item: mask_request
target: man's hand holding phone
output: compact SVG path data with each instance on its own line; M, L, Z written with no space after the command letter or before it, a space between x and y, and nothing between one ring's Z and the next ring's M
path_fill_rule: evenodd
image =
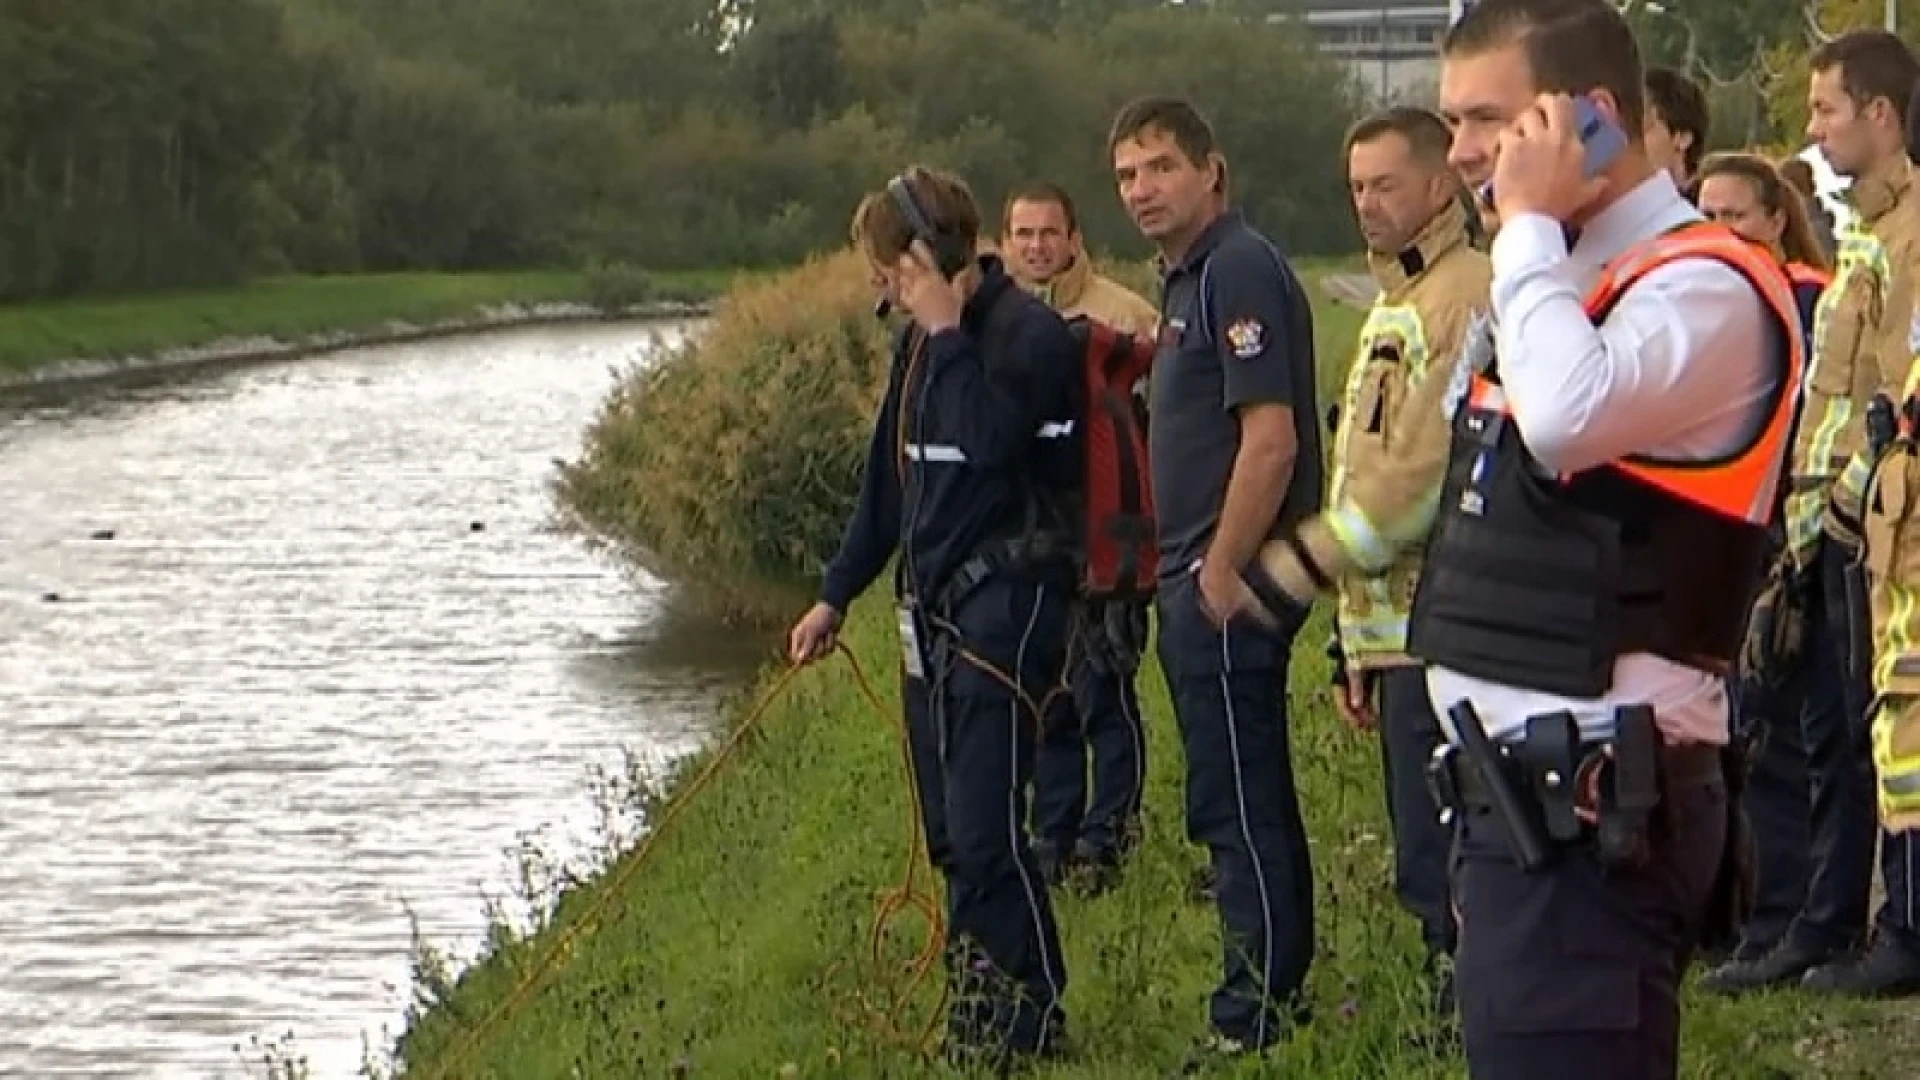
M1501 221L1510 221L1517 215L1536 212L1565 223L1593 202L1605 188L1604 173L1625 143L1618 130L1587 98L1576 99L1564 94L1544 94L1501 135L1492 188L1495 208Z

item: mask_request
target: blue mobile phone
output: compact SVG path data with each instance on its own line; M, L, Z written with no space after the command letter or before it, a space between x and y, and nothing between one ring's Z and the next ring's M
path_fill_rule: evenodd
M1625 133L1601 112L1590 97L1582 95L1573 98L1579 135L1585 149L1584 172L1588 178L1594 177L1612 164L1626 147ZM1493 205L1493 184L1488 182L1479 193L1484 204Z

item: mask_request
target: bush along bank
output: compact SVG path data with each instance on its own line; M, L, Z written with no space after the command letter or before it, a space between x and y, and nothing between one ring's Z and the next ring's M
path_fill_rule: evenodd
M0 305L0 386L70 381L144 370L271 359L524 325L616 318L658 318L703 315L730 278L726 272L654 273L616 265L580 271L373 274L271 279L235 287L116 298Z
M691 596L722 616L777 622L806 600L807 583L834 551L857 494L871 423L884 390L890 331L872 315L873 296L864 259L849 251L741 285L726 296L709 328L677 353L630 373L616 388L588 433L582 457L562 467L555 486L562 519L575 532L661 577L682 584Z
M891 923L880 968L866 962L878 898L902 880L912 811L892 718L875 716L838 655L798 676L711 785L696 793L641 867L619 864L563 899L551 924L530 938L497 931L490 954L426 1001L396 1050L407 1076L469 1080L582 1076L839 1077L946 1075L866 1021L866 1006L881 1007L922 943L923 923L909 914ZM1436 1078L1462 1075L1459 1059L1418 1044L1426 991L1415 923L1392 900L1390 851L1374 739L1347 731L1325 697L1324 610L1303 631L1291 692L1296 758L1317 880L1318 952L1310 986L1317 1022L1250 1075L1328 1078ZM1106 1080L1168 1076L1198 1032L1217 972L1217 916L1187 898L1189 876L1203 856L1183 839L1180 747L1162 677L1150 662L1140 676L1151 746L1145 842L1118 889L1098 899L1057 898L1071 977L1066 1000L1079 1057L1039 1075ZM1783 995L1731 1003L1700 998L1688 1003L1688 1077L1884 1075L1888 1038L1913 1043L1912 1025L1893 1008L1831 1005ZM897 646L884 597L856 604L845 637L891 711L897 708ZM580 930L561 957L483 1033L480 1026L515 995L565 932L630 868L623 894L607 899L593 928ZM897 1015L911 1033L935 1015L937 970Z
M582 455L560 469L555 492L562 520L574 533L683 588L685 595L722 617L777 625L809 601L820 572L836 548L855 500L887 371L890 330L872 315L874 297L864 260L849 250L789 270L754 277L727 294L709 328L668 357L626 374L588 430ZM1358 310L1316 300L1316 330L1324 371L1337 379L1360 323ZM1102 264L1102 269L1151 298L1159 288L1147 263L1136 261ZM1352 268L1352 260L1311 263L1304 269L1316 289L1324 274ZM1323 378L1322 401L1338 385Z

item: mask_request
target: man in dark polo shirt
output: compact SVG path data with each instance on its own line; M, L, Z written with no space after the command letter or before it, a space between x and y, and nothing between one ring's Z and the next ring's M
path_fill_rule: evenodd
M1238 571L1266 541L1321 508L1323 481L1315 392L1311 315L1300 283L1278 250L1227 207L1225 165L1207 121L1185 101L1149 97L1127 106L1117 117L1108 140L1120 196L1142 232L1159 247L1163 278L1161 346L1151 381L1150 454L1162 558L1158 595L1159 657L1172 692L1187 762L1187 824L1190 838L1208 848L1224 933L1224 977L1211 1002L1206 1051L1236 1054L1264 1051L1306 1017L1299 995L1314 951L1311 870L1290 758L1286 703L1288 662L1304 609L1276 631L1243 614L1219 623L1212 613L1233 611L1241 588Z

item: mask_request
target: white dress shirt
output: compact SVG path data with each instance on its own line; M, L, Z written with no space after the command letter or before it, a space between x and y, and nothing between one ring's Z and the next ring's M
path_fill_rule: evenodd
M1607 262L1663 231L1701 218L1662 169L1587 222L1570 253L1559 222L1529 213L1504 221L1492 247L1492 299L1500 380L1524 444L1545 467L1561 473L1575 473L1637 454L1675 460L1710 459L1740 448L1766 420L1775 378L1766 305L1740 273L1712 259L1684 259L1650 271L1630 287L1598 328L1586 315L1582 300ZM1529 716L1566 710L1574 714L1584 738L1603 739L1612 735L1614 710L1623 705L1650 704L1668 741L1725 743L1730 708L1722 678L1646 652L1616 658L1611 690L1599 699L1573 699L1504 685L1439 667L1428 667L1431 702L1451 735L1447 709L1464 698L1471 700L1490 738L1518 739Z

